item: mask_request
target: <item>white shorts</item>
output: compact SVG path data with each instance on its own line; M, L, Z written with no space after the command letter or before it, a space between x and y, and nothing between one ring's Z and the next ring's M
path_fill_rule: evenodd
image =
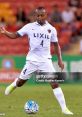
M51 59L47 59L47 61L45 62L39 62L31 61L27 61L25 65L20 74L19 78L25 80L29 79L31 77L32 73L37 72L35 71L48 72L55 72L54 66L53 65Z

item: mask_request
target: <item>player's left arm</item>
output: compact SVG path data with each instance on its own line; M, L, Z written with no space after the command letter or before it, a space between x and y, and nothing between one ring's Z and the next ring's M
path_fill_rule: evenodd
M61 50L60 46L58 42L54 42L55 51L58 58L58 64L62 71L64 68L64 64L62 60Z
M58 58L58 64L62 71L64 68L64 64L62 60L61 51L60 45L59 45L58 41L57 32L55 28L52 29L51 42L54 43L55 51Z

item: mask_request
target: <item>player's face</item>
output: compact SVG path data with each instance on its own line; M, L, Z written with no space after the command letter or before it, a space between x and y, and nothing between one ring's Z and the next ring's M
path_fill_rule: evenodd
M47 14L45 10L37 10L36 13L36 19L38 23L42 25L45 24L45 21L47 17Z

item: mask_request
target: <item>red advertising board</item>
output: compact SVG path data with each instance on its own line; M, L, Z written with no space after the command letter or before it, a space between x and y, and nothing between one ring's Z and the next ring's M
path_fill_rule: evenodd
M20 71L18 70L6 71L2 71L4 70L0 71L0 82L3 83L12 82L15 78L19 77Z

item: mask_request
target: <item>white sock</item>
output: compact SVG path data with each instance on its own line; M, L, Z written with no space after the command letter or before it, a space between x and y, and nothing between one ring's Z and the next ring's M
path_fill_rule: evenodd
M16 83L18 79L19 78L15 79L15 81L7 87L5 91L5 95L9 95L11 91L13 91L17 86L16 87ZM12 87L12 88L11 89L11 87Z
M66 104L65 100L64 95L61 88L59 87L54 89L53 88L53 92L56 97L57 101L58 101L62 110L64 110L66 108Z
M14 82L11 84L10 85L14 86L12 87L17 87L16 84L16 83L18 79L17 77Z

